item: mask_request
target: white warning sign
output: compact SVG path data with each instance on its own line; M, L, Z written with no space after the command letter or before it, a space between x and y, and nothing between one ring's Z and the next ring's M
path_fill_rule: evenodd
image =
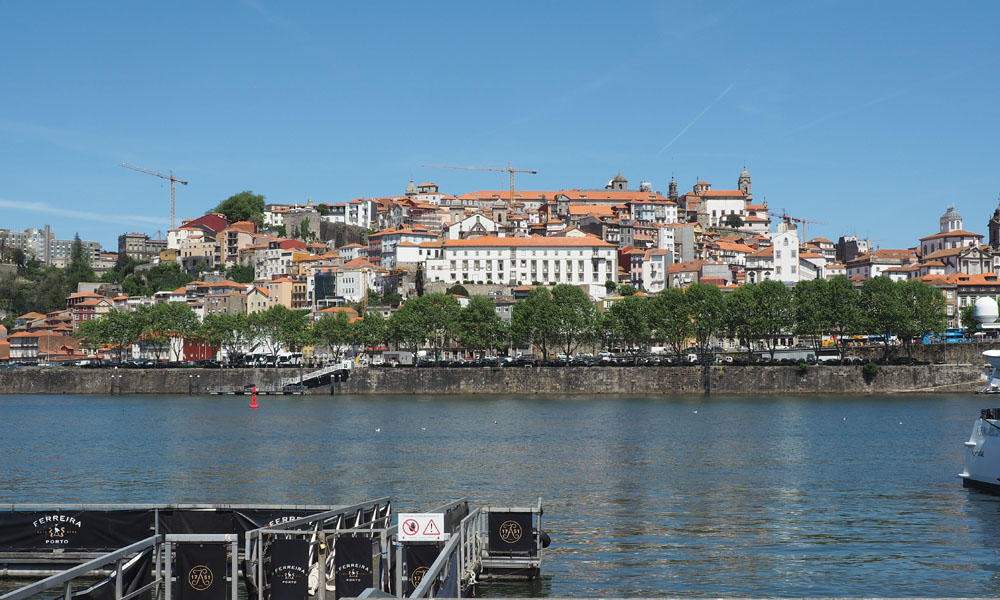
M444 513L398 513L398 541L442 541L448 539L444 532Z

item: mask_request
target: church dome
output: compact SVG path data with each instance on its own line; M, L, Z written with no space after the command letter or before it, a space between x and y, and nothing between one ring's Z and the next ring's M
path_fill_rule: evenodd
M941 218L951 220L961 219L961 216L955 211L954 206L949 206L946 212L942 216Z
M612 182L627 182L627 180L619 171L616 176L612 179Z

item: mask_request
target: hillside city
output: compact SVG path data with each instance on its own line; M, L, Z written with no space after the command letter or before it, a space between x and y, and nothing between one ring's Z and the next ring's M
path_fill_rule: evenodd
M70 361L112 354L113 343L86 344L86 325L113 312L137 313L161 305L185 305L203 324L221 315L254 315L280 308L308 315L310 324L332 315L354 324L376 314L386 321L413 299L429 294L449 295L461 308L488 300L498 322L510 324L517 303L530 297L535 287L574 288L601 315L626 297L651 297L696 285L714 287L723 295L765 282L778 282L791 291L799 282L846 280L859 289L867 281L881 277L893 282L919 281L938 291L945 327L966 326L960 314L982 297L1000 296L1000 208L985 216L988 238L967 229L955 208L948 205L939 220L917 232L912 248L877 248L868 240L842 235L837 241L805 234L814 221L770 210L765 200L755 201L749 172L744 168L731 189L716 189L703 179L683 194L672 177L665 195L646 181L633 188L620 172L601 189L516 190L483 190L451 196L434 183L407 184L402 195L329 203L273 204L249 192L238 194L202 216L186 219L162 235L126 231L119 236L117 252L106 252L96 241L58 239L48 226L19 232L0 228L0 319L0 361L24 364ZM71 270L83 264L87 276L61 297L27 300L18 285L33 268L37 280L45 268ZM192 334L167 341L171 361L217 360L225 341ZM132 359L161 358L162 343L143 344L138 334L125 355ZM768 335L772 345L796 342L791 325ZM706 340L732 349L754 337L732 335ZM421 343L403 344L414 349L448 345L424 332ZM310 343L284 342L283 348L319 353ZM368 340L368 347L388 348L389 334ZM493 342L478 344L484 354L511 346ZM547 348L528 335L534 351L557 352L558 343ZM255 351L246 339L240 354Z

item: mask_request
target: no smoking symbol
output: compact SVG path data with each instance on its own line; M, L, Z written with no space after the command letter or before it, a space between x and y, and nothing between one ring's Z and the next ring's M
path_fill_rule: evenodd
M417 521L413 519L408 519L403 522L403 528L404 532L408 535L416 535L419 531L419 525Z

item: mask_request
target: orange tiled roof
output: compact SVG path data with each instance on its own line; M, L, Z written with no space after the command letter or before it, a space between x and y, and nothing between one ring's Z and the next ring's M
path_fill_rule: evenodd
M551 237L533 236L525 238L508 237L502 238L491 236L484 236L472 239L447 240L443 242L443 247L584 247L607 247L611 248L615 246L596 237L588 235L587 237Z
M971 237L982 238L984 235L963 230L956 230L949 232L943 232L920 238L920 241L952 237Z

